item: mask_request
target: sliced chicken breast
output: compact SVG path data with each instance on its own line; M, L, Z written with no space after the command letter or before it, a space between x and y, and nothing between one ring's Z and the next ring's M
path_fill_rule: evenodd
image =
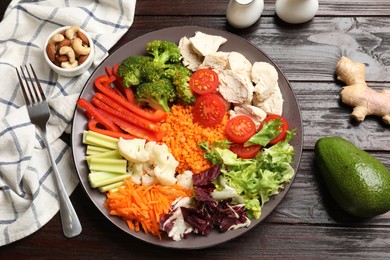
M257 100L262 101L270 97L271 93L273 92L277 85L278 81L278 73L273 65L269 63L265 62L255 62L252 67L251 74L252 81L255 83L254 94L256 96Z
M246 77L250 77L251 75L252 65L251 63L245 56L238 52L233 52L229 53L227 68L235 72L243 75Z
M192 45L190 41L187 37L184 37L180 39L178 46L180 50L180 52L183 58L182 62L184 66L185 66L192 71L196 71L201 63L203 62L203 57L197 54L192 47Z
M273 114L282 115L283 109L283 103L284 101L279 87L277 84L277 86L268 98L262 101L258 101L257 96L254 96L253 101L253 105L254 105L260 108L268 114Z
M234 107L234 113L230 113L230 116L233 117L236 115L245 115L252 119L256 126L256 128L258 128L260 124L265 118L267 115L261 108L251 105L247 104L243 104Z
M228 60L229 54L228 52L214 52L216 53L209 54L205 56L203 62L199 67L200 68L208 68L218 70L218 71L223 70L226 68Z
M204 56L214 53L218 51L219 47L227 41L227 39L223 37L215 35L211 35L198 31L197 33L196 31L195 36L194 36L190 38L189 39L195 52L204 57Z
M232 103L239 104L247 103L252 101L253 95L253 85L249 78L230 70L223 70L217 72L219 77L220 83L218 90L224 99Z

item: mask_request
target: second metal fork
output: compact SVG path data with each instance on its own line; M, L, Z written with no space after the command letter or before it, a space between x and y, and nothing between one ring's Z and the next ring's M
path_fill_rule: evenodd
M46 127L50 117L50 110L43 91L40 85L39 81L31 64L30 65L31 71L33 76L32 77L27 66L28 65L20 67L21 74L17 68L16 69L17 73L30 118L32 123L38 127L41 130L43 142L47 148L51 162L57 187L57 191L59 199L59 203L62 226L64 235L69 238L75 237L81 233L82 228L79 219L68 196L60 175L53 155L47 140Z

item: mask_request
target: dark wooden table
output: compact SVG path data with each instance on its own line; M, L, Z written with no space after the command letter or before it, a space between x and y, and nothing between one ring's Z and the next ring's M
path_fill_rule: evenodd
M134 24L116 47L142 34L166 27L182 25L200 25L229 31L246 39L269 54L286 74L297 96L302 113L304 130L304 150L297 177L285 199L265 221L241 237L215 247L191 251L172 250L156 247L137 240L120 231L103 217L87 198L80 186L70 195L83 225L83 233L75 239L67 239L62 235L60 219L58 214L44 227L29 237L0 248L0 259L22 258L113 259L151 259L155 258L186 259L237 259L278 258L301 259L325 258L342 259L390 259L390 212L368 220L360 220L344 214L330 197L313 163L313 146L319 137L333 135L346 137L381 160L386 166L390 168L390 128L375 117L369 117L359 124L350 119L351 108L342 104L339 98L342 83L335 80L335 65L342 54L347 55L367 64L367 80L374 88L390 87L390 1L334 0L320 0L320 9L314 20L301 25L289 25L282 22L275 16L275 1L266 0L263 14L260 20L248 29L236 30L227 25L225 15L228 0L167 1L150 0L138 1ZM10 0L1 0L0 4L1 18Z

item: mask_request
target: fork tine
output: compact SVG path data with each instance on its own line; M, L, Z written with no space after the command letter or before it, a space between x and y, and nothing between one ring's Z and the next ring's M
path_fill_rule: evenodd
M43 101L44 100L42 97L43 92L41 88L38 80L34 71L35 81L38 84L34 84L34 81L32 77L26 64L25 67L25 69L27 73L29 80L29 82L24 74L26 82L26 83L29 87L30 93L31 95L33 90L34 94L33 96L32 94L33 100L33 105L37 104ZM30 63L30 67L32 68L32 66ZM37 90L37 85L38 87L39 90ZM24 75L23 69L22 72Z
M44 93L37 76L34 70L32 65L30 64L29 63L32 72L34 76L36 84L36 85L38 88L39 94L40 92L40 97L41 101L46 101L46 98ZM32 80L31 78L30 76L30 80Z
M24 66L28 76L29 76L30 82L28 79L24 71L22 65L21 68L22 74L25 80L25 83L29 92L31 100L31 105L33 105L37 103L38 102L36 90L35 89L29 72L27 66Z
M27 86L27 88L24 83L23 85L23 80L19 72L18 68L15 68L18 76L19 82L21 86L22 91L25 101L26 105L29 106L32 104L32 100L31 102L29 96L27 93L26 89L26 87L28 91L31 97L31 92L28 85ZM23 70L23 69L21 66L20 69L23 75L23 77L25 80L25 76ZM27 84L27 82L25 83Z

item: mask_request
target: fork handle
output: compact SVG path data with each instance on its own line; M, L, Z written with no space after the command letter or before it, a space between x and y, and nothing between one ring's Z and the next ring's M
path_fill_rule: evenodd
M60 213L63 231L64 235L68 238L72 238L77 236L81 233L82 229L81 224L73 206L67 193L58 170L57 165L54 158L47 140L45 135L43 139L48 151L52 166L58 191Z

